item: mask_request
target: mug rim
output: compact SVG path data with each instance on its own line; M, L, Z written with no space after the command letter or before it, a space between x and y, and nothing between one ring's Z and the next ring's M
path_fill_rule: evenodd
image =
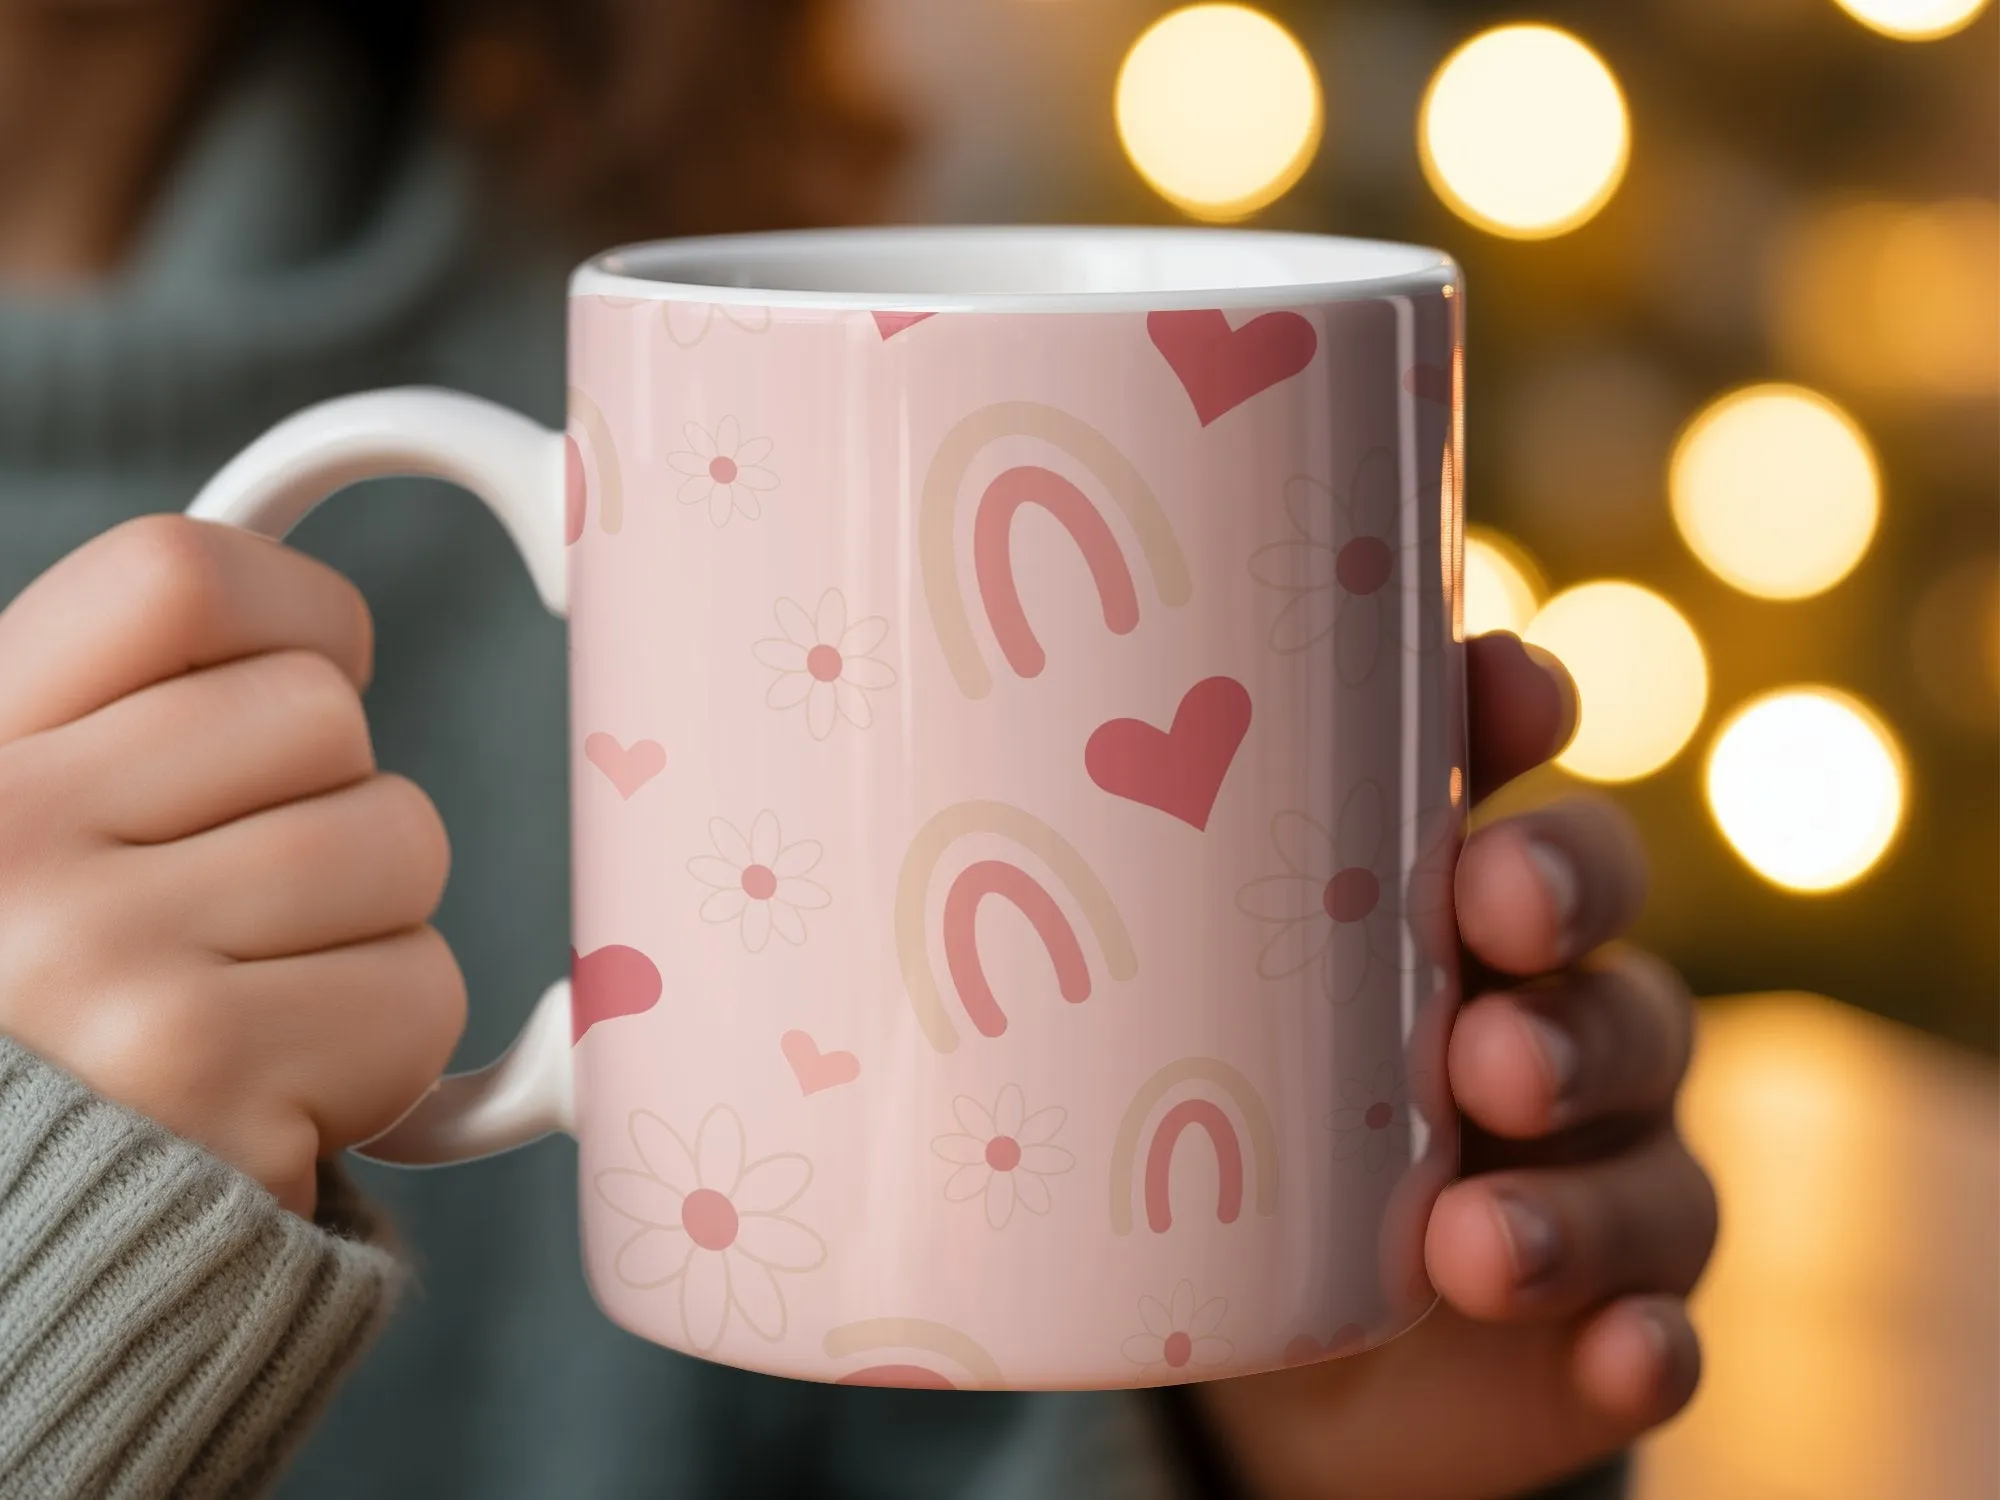
M1382 240L1287 231L1199 226L987 226L969 225L813 229L693 237L630 243L599 252L574 269L568 286L571 295L805 310L1020 313L1109 313L1164 310L1294 306L1345 300L1456 291L1460 269L1449 255L1435 248ZM936 288L899 290L887 274L879 286L754 285L781 278L739 271L729 282L688 274L716 267L829 266L833 261L914 251L931 258L996 252L1070 256L1077 271L1094 255L1101 274L1117 256L1128 270L1152 266L1161 285L1138 285L1144 275L1127 275L1117 284L1018 291ZM1263 267L1261 274L1217 275L1195 268L1224 261L1232 265ZM1178 256L1179 275L1167 276L1162 261Z

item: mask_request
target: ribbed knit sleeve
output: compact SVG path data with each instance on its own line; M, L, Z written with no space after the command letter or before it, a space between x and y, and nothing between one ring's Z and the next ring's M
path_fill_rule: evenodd
M264 1488L386 1313L402 1273L338 1175L326 1172L319 1225L288 1212L263 1188L190 1141L95 1095L77 1080L0 1037L0 1493L21 1500L251 1496Z

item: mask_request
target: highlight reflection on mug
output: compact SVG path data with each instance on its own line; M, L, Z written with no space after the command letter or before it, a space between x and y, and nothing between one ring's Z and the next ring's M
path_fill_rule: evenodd
M1132 1232L1134 1192L1143 1197L1148 1227L1155 1233L1166 1233L1174 1223L1169 1184L1173 1155L1191 1126L1205 1134L1217 1160L1219 1187L1214 1217L1225 1225L1240 1218L1246 1185L1254 1187L1256 1213L1267 1216L1277 1211L1278 1165L1276 1136L1268 1109L1257 1090L1240 1071L1215 1058L1189 1057L1164 1066L1140 1088L1123 1116L1114 1143L1110 1168L1110 1214L1113 1233L1122 1236ZM1155 1120L1142 1166L1138 1161L1140 1140L1157 1107L1176 1087L1191 1083L1199 1086L1196 1092L1176 1102ZM1250 1159L1246 1165L1243 1135L1247 1134Z
M1020 400L985 407L964 418L942 441L925 478L918 523L918 545L924 584L941 650L961 690L970 698L986 697L993 681L970 624L957 568L958 493L973 462L991 443L1012 437L1035 437L1073 458L1089 470L1118 507L1138 542L1162 605L1182 607L1192 597L1192 583L1180 545L1153 492L1135 466L1098 429L1054 407ZM1085 560L1098 593L1106 627L1114 634L1127 635L1139 624L1140 608L1131 568L1101 509L1079 487L1050 469L1025 464L1008 469L989 484L974 507L973 563L980 599L1001 654L1018 677L1033 678L1042 672L1047 660L1022 607L1010 551L1012 524L1019 510L1030 503L1042 507L1063 527Z
M926 915L932 878L952 845L970 834L995 833L1026 850L1055 873L1084 917L1110 978L1127 981L1137 973L1137 957L1128 931L1103 883L1075 847L1047 823L1011 803L975 799L945 808L919 830L904 857L895 897L895 931L903 979L918 1021L936 1051L953 1052L960 1041L931 964ZM981 1036L998 1037L1009 1024L993 994L977 950L976 917L979 904L989 895L1004 898L1030 921L1055 967L1064 1000L1081 1004L1092 992L1091 970L1075 929L1054 896L1030 872L1007 860L986 859L967 865L953 878L943 905L943 934L946 963L962 1011Z

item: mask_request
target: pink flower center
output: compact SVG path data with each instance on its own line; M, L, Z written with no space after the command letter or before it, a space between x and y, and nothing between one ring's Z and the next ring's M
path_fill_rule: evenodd
M1018 1167L1022 1154L1020 1145L1013 1137L1003 1135L994 1137L987 1142L985 1149L985 1161L992 1170L999 1172L1011 1172Z
M1164 1339L1163 1358L1166 1364L1173 1368L1181 1368L1189 1362L1192 1352L1192 1339L1188 1333L1176 1330Z
M1370 595L1380 590L1388 580L1393 564L1391 549L1381 538L1364 536L1354 539L1341 548L1336 558L1336 577L1341 587L1350 594Z
M710 1251L720 1251L733 1244L738 1234L739 1222L738 1214L729 1198L714 1189L700 1188L686 1195L682 1205L682 1226L697 1246Z
M820 682L833 682L840 678L843 668L843 658L839 650L831 645L819 644L809 649L806 659L806 669L813 678Z
M726 456L718 455L709 462L708 469L709 476L717 483L726 485L733 484L739 474L739 467L734 459Z
M1392 1122L1394 1113L1392 1105L1385 1101L1377 1101L1369 1106L1364 1115L1364 1123L1372 1132L1386 1129Z
M1362 867L1347 867L1337 872L1326 884L1322 898L1324 910L1331 920L1341 923L1360 921L1374 911L1379 901L1380 889L1379 880L1372 871Z
M752 864L743 868L740 877L741 886L745 894L754 900L767 901L774 897L777 887L777 880L773 871L765 865Z

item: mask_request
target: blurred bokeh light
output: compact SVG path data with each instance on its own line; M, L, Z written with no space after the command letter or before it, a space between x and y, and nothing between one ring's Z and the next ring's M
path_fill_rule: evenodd
M1476 527L1466 531L1463 567L1463 624L1466 637L1494 631L1523 632L1538 609L1545 589L1539 567L1518 543L1500 533Z
M1584 779L1605 782L1633 781L1659 770L1679 752L1698 728L1707 700L1708 670L1702 644L1684 616L1660 594L1623 580L1600 580L1572 587L1549 600L1529 623L1523 638L1560 656L1576 682L1582 705L1577 733L1556 764Z
M1900 827L1905 800L1904 761L1893 737L1872 712L1847 695L1821 687L1802 687L1767 694L1737 711L1718 733L1706 764L1705 789L1711 811L1728 842L1757 873L1781 887L1802 892L1830 892L1858 880L1882 858Z
M1824 396L1796 386L1759 385L1732 392L1714 401L1691 422L1675 448L1670 467L1671 510L1677 527L1693 553L1720 578L1746 593L1773 599L1799 599L1825 591L1847 575L1864 555L1875 531L1880 508L1879 479L1873 453L1854 419Z
M1835 0L1841 8L1872 29L1900 40L1930 40L1949 35L1964 28L1985 8L1986 0Z
M1840 386L1952 398L1991 398L2000 388L2000 206L1991 201L1957 199L1927 204L1843 200L1803 214L1775 248L1769 271L1771 336L1792 363Z
M1624 98L1609 68L1586 45L1566 32L1544 25L1508 25L1479 34L1446 59L1432 81L1420 109L1419 142L1424 171L1436 192L1453 210L1478 227L1513 238L1542 238L1571 230L1591 218L1616 192L1629 154L1629 126Z
M1125 58L1116 86L1115 111L1119 136L1133 165L1154 189L1195 217L1224 221L1244 217L1280 197L1298 181L1319 147L1324 117L1318 76L1309 57L1293 36L1269 16L1242 4L1199 4L1168 14L1139 37Z

